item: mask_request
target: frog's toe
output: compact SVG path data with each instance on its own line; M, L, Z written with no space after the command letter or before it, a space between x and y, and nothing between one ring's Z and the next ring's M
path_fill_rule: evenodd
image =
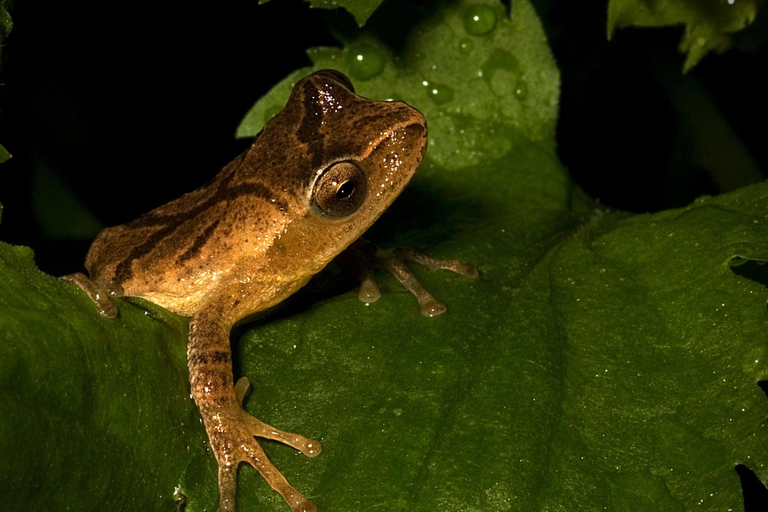
M314 457L320 454L321 450L321 444L315 440L298 434L282 431L262 422L243 410L242 415L243 424L248 429L252 436L270 439L280 442L300 451L305 455L309 457Z
M375 302L380 299L381 295L380 291L374 277L372 264L363 268L360 273L360 286L358 294L359 299L367 304Z
M410 261L432 269L448 270L466 277L478 277L478 271L476 266L456 260L444 260L433 258L417 252L410 248L397 248L390 251L379 251L376 255L376 264L390 272L406 289L412 293L419 303L422 314L431 317L441 315L448 308L425 289L407 266L406 261Z
M401 247L393 250L393 254L406 261L410 261L434 270L438 269L450 271L469 278L475 278L479 276L478 268L472 264L453 259L441 259L433 258L407 247Z
M250 386L248 379L242 376L237 382L234 389L236 398L240 407L242 425L250 432L251 436L265 438L277 441L292 447L300 451L305 455L309 457L314 457L320 454L321 450L321 444L315 440L298 434L282 431L271 426L259 420L242 409L242 401L247 394Z
M262 455L252 454L252 460L243 460L254 466L267 481L285 500L291 508L291 512L317 512L316 506L310 501L306 499L288 483L282 475L268 460L259 447L257 451ZM225 465L219 464L219 480L220 502L217 512L235 512L235 506L237 464Z
M316 506L311 502L307 500L305 500L297 506L294 510L294 512L316 512L317 510Z
M252 436L248 436L247 439L243 439L240 444L243 454L243 461L254 467L274 490L279 493L291 508L292 512L315 512L317 508L298 491L288 483L286 479L282 474L269 460L260 445ZM270 427L265 425L276 433L286 434ZM266 435L263 437L269 437L274 439L275 437Z
M212 447L219 466L219 485L220 499L218 512L235 511L236 479L238 465L242 462L248 463L255 468L272 488L282 496L293 512L316 512L316 507L289 483L277 468L270 461L255 437L262 437L277 440L300 450L311 457L319 454L320 446L317 442L296 434L287 433L274 428L260 421L239 408L234 414L221 412L213 415L213 421L220 422L221 428L214 428L210 435Z

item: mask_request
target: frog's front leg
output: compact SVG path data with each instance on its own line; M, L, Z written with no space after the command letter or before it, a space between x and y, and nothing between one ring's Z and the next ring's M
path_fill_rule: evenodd
M234 510L237 472L238 465L244 461L257 469L270 486L281 494L294 512L315 512L316 507L291 486L279 471L268 459L255 437L261 437L279 441L292 447L311 457L319 454L321 446L318 442L299 435L280 431L258 420L243 410L241 404L248 387L248 380L242 379L233 387L232 363L229 336L231 323L227 321L228 306L226 300L214 302L195 315L191 322L187 353L192 395L201 413L211 446L217 461L220 497L219 512Z
M61 280L74 283L87 294L97 307L100 314L109 318L115 318L118 312L115 304L111 301L110 297L122 297L124 293L122 288L118 285L112 285L99 280L93 280L82 273L75 273L59 277Z
M447 270L466 277L474 278L479 275L477 267L471 264L455 260L439 259L433 258L406 247L400 247L390 250L380 250L374 245L364 240L360 239L349 247L350 257L356 260L361 283L359 294L360 300L367 303L372 303L380 298L380 293L373 274L373 268L381 268L390 272L418 301L423 314L430 317L440 315L446 311L446 305L439 301L425 289L407 266L408 261L433 269Z

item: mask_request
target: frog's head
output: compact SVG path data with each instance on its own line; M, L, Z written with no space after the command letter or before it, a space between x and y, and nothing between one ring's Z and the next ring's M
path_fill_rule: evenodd
M315 73L297 84L292 102L298 95L311 112L300 129L300 136L306 140L310 154L313 172L309 179L307 191L313 213L328 219L346 219L347 223L363 220L365 230L394 200L413 176L426 150L427 135L426 120L417 110L402 102L383 102L370 100L357 95L347 77L336 71L326 70Z
M281 237L281 243L287 250L291 244L297 244L297 252L314 255L321 267L356 239L378 218L400 193L413 176L427 148L427 122L419 111L400 101L375 101L357 95L347 77L335 70L322 70L302 79L295 86L286 107L269 122L255 143L272 155L267 162L262 161L262 172L274 173L293 198L294 213L291 225ZM264 162L269 164L270 170L264 169Z

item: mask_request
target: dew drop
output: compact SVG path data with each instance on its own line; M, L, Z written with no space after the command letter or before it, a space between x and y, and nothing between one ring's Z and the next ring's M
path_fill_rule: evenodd
M471 39L467 38L463 38L463 39L459 41L459 51L462 53L466 54L472 51L474 44Z
M465 29L470 35L482 35L491 32L495 27L497 20L497 15L495 10L489 6L481 5L473 5L466 10L464 14L463 21Z
M528 92L528 88L527 83L522 80L518 80L515 86L514 92L516 97L521 100L526 99Z
M495 49L482 66L482 77L486 82L490 84L496 72L502 70L517 75L520 68L518 60L510 53L506 51L498 49Z
M435 104L441 105L446 103L452 100L454 96L454 92L453 89L447 86L428 82L426 86L427 91L429 96Z
M372 45L367 43L361 43L350 48L346 56L347 63L349 67L351 75L356 79L365 81L373 78L378 75L383 71L385 64L385 57L379 49Z

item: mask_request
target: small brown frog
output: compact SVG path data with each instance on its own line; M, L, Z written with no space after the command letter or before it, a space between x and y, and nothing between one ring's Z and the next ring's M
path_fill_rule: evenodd
M219 469L220 511L234 511L237 466L244 461L254 466L295 512L309 512L317 509L297 491L269 461L255 437L278 440L312 457L321 453L319 442L273 428L245 412L240 405L249 385L244 377L234 386L229 335L231 328L251 315L279 303L305 285L311 278L358 239L396 198L414 174L427 148L427 127L423 115L405 103L372 101L355 94L351 82L338 71L324 70L298 81L285 108L268 122L249 149L226 166L210 183L126 224L103 230L94 242L84 263L91 277L76 273L62 278L76 283L94 300L103 315L115 317L117 310L109 297L125 295L144 298L191 319L188 346L188 363L192 394L201 414ZM432 259L405 248L387 253L369 251L362 272L361 299L371 303L380 296L370 271L371 264L389 269L417 297L426 315L442 314L445 307L422 288L404 264L405 259L475 277L477 268L457 261ZM356 253L366 254L357 242Z

